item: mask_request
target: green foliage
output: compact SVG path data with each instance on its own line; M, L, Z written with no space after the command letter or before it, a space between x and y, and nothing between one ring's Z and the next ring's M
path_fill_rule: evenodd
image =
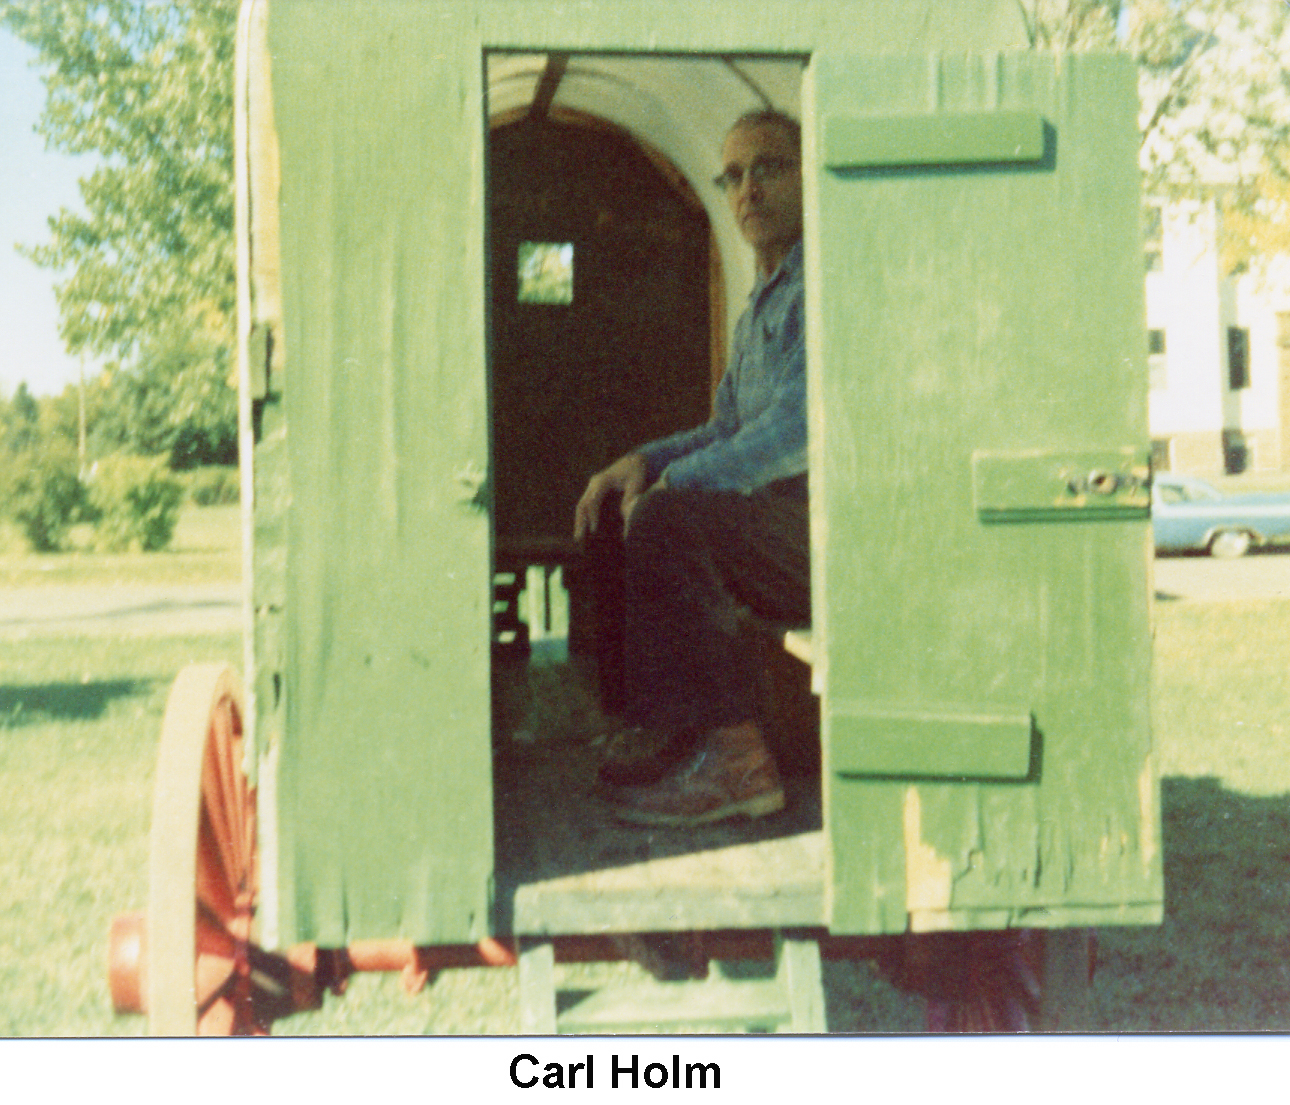
M26 383L22 382L18 386L12 400L0 406L0 446L14 452L25 450L34 446L39 437L39 403L29 392Z
M23 251L40 265L67 276L56 284L62 338L72 352L88 352L128 367L114 376L126 413L106 430L100 451L171 452L180 466L226 458L236 435L236 399L229 382L229 355L234 343L235 269L232 127L233 63L237 0L0 0L0 23L37 50L48 97L39 128L54 149L97 155L97 166L80 184L85 213L64 209L49 220L50 240ZM171 408L159 413L155 394L159 380L168 389Z
M1243 227L1224 242L1226 260L1233 267L1250 259L1265 229L1279 220L1280 212L1267 209L1263 201L1270 185L1287 179L1290 148L1290 6L1283 0L1194 0L1178 6L1162 0L1145 0L1136 7L1131 32L1142 68L1143 128L1142 161L1149 190L1159 195L1216 197Z
M148 0L2 0L0 18L19 37L37 49L49 98L39 129L57 150L100 155L99 167L80 183L86 215L64 209L50 221L51 242L30 252L40 265L72 274L57 287L63 336L72 350L127 357L146 336L179 319L230 340L234 297L232 86L236 0L185 0L177 4Z
M572 303L574 283L573 265L574 259L573 245L569 243L522 242L519 247L518 260L519 302L524 303L566 305Z
M1134 56L1140 71L1142 158L1145 191L1156 197L1218 199L1227 216L1223 246L1226 266L1232 270L1279 243L1286 210L1281 199L1290 176L1290 5L1284 0L1017 0L1034 48L1060 50L1124 48Z
M118 454L98 461L89 483L89 499L97 517L95 544L98 548L114 551L130 550L153 551L166 547L173 534L183 496L183 486L160 458L146 458Z
M207 335L171 329L148 341L132 368L112 374L105 382L102 403L91 434L94 454L122 451L146 455L168 454L172 467L184 470L199 465L236 463L237 455L237 393L230 381L227 349Z
M1118 0L1018 0L1018 6L1032 47L1037 49L1084 50L1115 48L1117 23L1126 5Z
M84 504L84 489L78 478L76 450L57 438L50 438L7 457L4 493L7 515L20 527L35 552L57 551L65 547L71 527L79 518Z
M181 475L189 500L196 506L232 505L240 502L240 481L239 470L234 466L207 466L194 469Z

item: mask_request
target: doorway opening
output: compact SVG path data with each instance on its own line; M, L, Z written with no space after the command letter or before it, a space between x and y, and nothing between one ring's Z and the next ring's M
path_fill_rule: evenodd
M495 54L487 58L490 91L527 73L528 91L517 104L491 105L487 172L490 431L495 587L492 677L497 867L501 884L556 878L666 855L789 836L819 828L818 770L802 784L789 813L755 822L723 824L699 834L647 834L615 824L607 806L594 802L596 765L622 705L621 619L612 576L590 564L572 537L574 508L590 476L636 446L706 421L726 361L729 266L738 263L724 199L710 181L728 124L760 103L727 60ZM688 157L677 126L666 120L656 128L657 143L641 135L623 85L633 84L647 116L667 113L669 81L676 115L694 109L689 143L705 153ZM801 61L758 61L795 99L775 105L798 115ZM714 108L699 91L707 80L724 91ZM810 710L807 673L798 676ZM606 88L602 111L589 110Z

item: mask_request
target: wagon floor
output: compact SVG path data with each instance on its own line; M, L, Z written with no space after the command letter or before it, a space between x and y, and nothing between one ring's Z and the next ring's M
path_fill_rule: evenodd
M509 661L497 664L494 676L494 787L498 931L522 935L816 925L823 919L824 850L818 776L785 778L788 802L785 811L753 821L741 819L700 829L644 828L620 824L596 790L595 775L604 741L616 724L598 710L592 681L577 661L531 668Z

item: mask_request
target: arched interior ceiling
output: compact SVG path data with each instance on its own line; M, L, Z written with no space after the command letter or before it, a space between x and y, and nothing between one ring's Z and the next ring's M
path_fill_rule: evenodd
M687 179L708 212L721 255L731 324L752 285L754 274L752 253L740 237L722 193L711 181L720 166L720 145L731 122L746 111L770 105L800 119L802 58L663 57L654 55L574 55L569 56L563 68L553 67L552 74L558 76L550 106L593 115L614 124L664 154ZM531 106L537 98L552 55L537 53L493 53L487 60L489 118L511 116Z

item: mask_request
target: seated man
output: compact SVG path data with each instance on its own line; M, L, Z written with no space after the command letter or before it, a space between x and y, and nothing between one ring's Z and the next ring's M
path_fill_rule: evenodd
M727 371L717 389L712 418L701 426L643 445L592 477L575 510L575 539L597 529L602 504L613 491L621 494L625 549L625 650L628 722L650 734L665 753L608 765L600 777L616 784L615 809L622 819L641 824L689 826L741 815L757 817L782 809L785 794L756 717L757 666L737 632L739 604L772 621L799 623L809 621L809 588L800 128L792 118L767 109L741 116L724 139L722 185L741 233L754 249L758 277L747 308L738 323Z

